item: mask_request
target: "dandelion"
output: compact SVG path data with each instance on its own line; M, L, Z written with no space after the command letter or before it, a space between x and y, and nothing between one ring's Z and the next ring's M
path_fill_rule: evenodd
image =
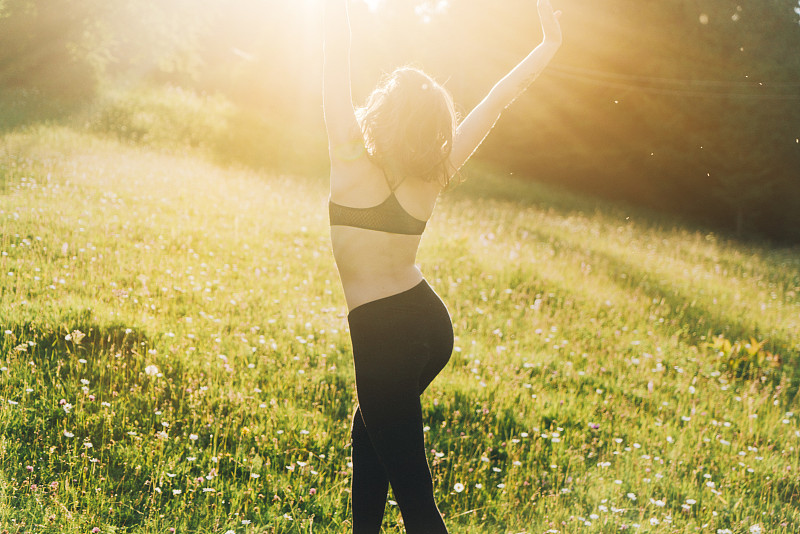
M83 339L85 336L85 334L79 330L73 330L70 335L72 340L75 344L80 344Z

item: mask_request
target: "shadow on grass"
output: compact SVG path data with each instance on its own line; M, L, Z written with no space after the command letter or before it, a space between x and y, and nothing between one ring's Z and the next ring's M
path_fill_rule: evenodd
M514 206L526 208L536 208L543 211L551 210L563 216L601 214L609 220L618 220L627 224L632 218L641 228L658 229L682 227L689 231L706 232L710 231L673 215L662 213L619 201L615 202L572 191L521 177L507 175L493 170L487 164L477 161L468 164L463 173L464 182L454 187L444 195L457 199L461 198L482 199L508 203Z
M778 371L769 375L768 380L774 385L779 384L782 378L789 378L791 386L786 398L790 405L800 389L800 372L797 365L800 361L796 338L785 332L768 331L758 322L759 314L753 309L712 306L710 298L700 299L687 288L680 288L620 255L586 247L563 237L555 237L537 228L528 228L529 233L539 239L546 241L554 240L558 242L558 247L578 256L586 257L595 265L602 266L612 282L625 292L640 292L668 311L663 324L655 327L665 330L667 336L678 335L687 344L702 347L710 335L723 335L731 341L747 341L752 337L758 340L766 340L765 349L780 355L784 364ZM764 277L774 283L784 283L788 280L800 280L800 271L788 276L785 271L779 274L770 271Z
M91 374L94 366L98 364L97 356L110 354L129 355L137 353L140 347L148 346L148 340L144 332L119 324L102 325L92 322L91 311L83 310L64 313L57 320L47 323L30 322L22 324L4 324L3 329L11 332L10 337L26 349L13 348L18 353L23 353L40 371L45 373L45 378L55 382L64 376L66 370L67 358L74 358L77 363L85 365L85 372ZM126 366L120 379L129 381L137 371L130 366Z

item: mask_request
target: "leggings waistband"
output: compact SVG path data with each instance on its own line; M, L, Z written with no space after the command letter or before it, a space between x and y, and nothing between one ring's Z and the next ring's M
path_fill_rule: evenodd
M352 309L348 314L348 320L356 319L365 314L369 314L373 310L379 309L387 305L400 305L417 303L422 295L429 293L436 295L432 288L429 285L426 280L423 279L415 286L407 290L362 304Z

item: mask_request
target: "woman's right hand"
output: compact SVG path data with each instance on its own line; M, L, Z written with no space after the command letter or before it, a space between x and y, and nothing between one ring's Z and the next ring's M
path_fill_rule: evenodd
M561 15L561 11L554 11L549 0L538 0L537 6L542 26L544 36L543 43L559 46L562 44L562 34L559 19Z

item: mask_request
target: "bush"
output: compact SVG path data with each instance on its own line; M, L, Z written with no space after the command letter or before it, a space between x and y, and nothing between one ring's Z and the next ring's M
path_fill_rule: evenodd
M99 100L90 116L88 124L91 131L116 137L121 140L170 150L197 149L221 164L238 164L251 167L298 172L318 172L327 165L324 131L311 125L302 124L274 115L269 116L235 106L223 96L199 94L187 89L167 86L158 88L141 88L133 90L111 92Z
M227 118L232 112L232 105L222 97L202 95L176 87L168 87L158 89L150 88L110 93L101 97L89 122L90 129L95 132L115 136L119 139L163 148L176 149L188 147L212 147L216 139L222 136L227 127Z

